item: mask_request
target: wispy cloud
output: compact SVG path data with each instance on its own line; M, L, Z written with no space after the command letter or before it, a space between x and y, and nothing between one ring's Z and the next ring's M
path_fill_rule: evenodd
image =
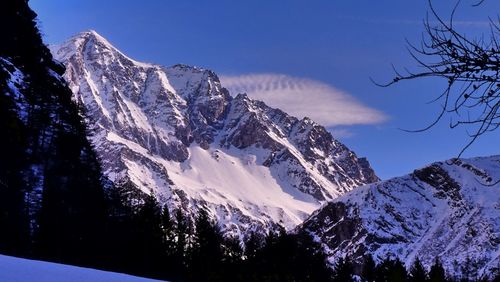
M330 126L364 124L375 124L383 122L387 119L386 115L379 111L362 104L350 95L327 84L314 80L278 74L247 74L249 75L227 76L220 76L222 85L228 89L233 96L239 93L247 93L250 97L263 101L270 106L282 109L288 113L301 118L306 116L325 126Z
M423 26L425 22L425 19L416 19L418 20L410 19L395 19L371 18L373 19L366 18L346 16L340 16L336 18L347 20L366 23L371 24L378 24L399 25L403 24L404 25L419 25ZM485 27L489 28L493 22L486 20L458 20L454 19L453 22L453 26L468 27L485 28ZM428 23L432 26L437 26L442 24L438 21L434 20L429 20ZM450 23L449 20L445 19L445 23L448 24Z

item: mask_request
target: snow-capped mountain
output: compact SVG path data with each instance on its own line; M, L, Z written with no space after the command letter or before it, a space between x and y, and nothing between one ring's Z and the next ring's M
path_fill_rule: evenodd
M262 102L250 99L244 93L233 96L222 86L216 74L209 70L183 65L167 67L137 62L127 57L94 31L87 31L79 34L52 49L53 55L67 66L65 77L74 94L74 99L84 107L87 122L91 129L90 138L102 160L105 175L116 184L130 183L145 193L152 192L172 209L179 207L189 211L205 205L226 229L237 233L255 226L267 226L279 223L290 229L300 223L324 202L333 199L358 186L379 180L366 159L360 158L338 141L323 127L307 118L299 119L288 115L281 110L268 107Z
M433 163L408 175L360 187L325 205L302 224L300 228L314 235L316 239L322 242L331 260L334 261L336 257L350 255L359 262L363 254L370 253L379 261L387 257L399 257L407 266L411 265L416 257L420 258L425 266L430 266L438 256L445 267L451 274L460 273L469 258L471 268L479 275L483 273L491 273L492 269L498 268L500 261L500 156L492 156Z

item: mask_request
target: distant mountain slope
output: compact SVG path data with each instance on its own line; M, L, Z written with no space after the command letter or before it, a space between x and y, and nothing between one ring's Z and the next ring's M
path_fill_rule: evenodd
M42 261L31 260L7 256L0 255L0 281L23 282L104 282L152 282L160 280L149 279L123 274L73 266L53 263Z
M73 91L74 97L85 109L88 123L93 131L91 139L103 163L105 174L117 184L129 183L148 194L151 190L172 209L179 207L189 211L206 205L225 228L237 232L258 226L267 226L279 223L291 228L298 224L325 201L333 199L358 186L378 180L366 159L358 157L341 143L334 139L326 129L307 118L299 120L278 109L271 108L242 94L232 97L212 71L183 65L167 67L137 62L127 57L94 31L79 34L60 45L52 48L54 56L67 66L65 77Z
M388 255L398 257L409 266L417 256L428 266L439 256L449 273L461 273L461 267L465 266L469 257L472 269L480 275L500 266L500 156L492 156L434 163L405 176L360 187L324 206L303 223L300 228L311 233L323 243L331 259L348 254L359 260L363 254L370 253L379 261Z

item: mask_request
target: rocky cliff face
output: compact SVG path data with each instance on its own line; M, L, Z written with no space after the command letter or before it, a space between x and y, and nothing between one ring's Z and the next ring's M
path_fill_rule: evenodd
M74 94L74 98L85 111L85 118L91 130L90 137L101 159L105 173L114 183L129 183L146 193L153 193L172 209L181 208L194 211L203 206L207 207L228 232L238 233L247 229L268 226L279 223L291 228L302 221L325 201L334 199L357 186L378 180L366 159L360 158L330 135L326 129L307 118L300 120L277 109L270 108L262 102L249 99L245 94L231 96L212 71L183 65L168 67L137 62L127 57L94 31L88 31L77 35L60 45L52 48L55 57L67 66L65 77Z
M415 171L409 175L360 187L327 204L306 220L300 228L311 233L322 242L332 261L339 256L350 255L360 262L363 254L368 253L373 255L376 260L383 260L386 256L399 257L409 267L418 256L426 266L431 265L436 257L439 257L450 274L461 273L461 268L469 258L472 270L478 274L489 273L500 264L500 156L479 158L454 160L435 163Z

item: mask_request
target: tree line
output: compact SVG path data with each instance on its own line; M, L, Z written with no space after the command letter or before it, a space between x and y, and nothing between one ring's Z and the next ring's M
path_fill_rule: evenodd
M208 210L201 208L194 220L180 208L171 213L167 207L161 207L152 193L146 197L142 204L133 206L121 206L125 211L112 217L128 231L119 229L113 230L112 238L119 238L111 252L113 258L107 261L114 262L107 267L116 270L156 278L167 279L173 281L325 281L338 282L361 281L390 282L447 282L500 281L499 273L480 276L472 260L468 259L456 269L455 276L447 274L438 257L427 270L417 257L408 270L398 258L387 257L378 263L368 254L361 258L353 259L348 257L336 259L332 264L320 243L314 241L311 235L305 231L286 232L284 228L279 226L267 232L249 232L243 239L225 236L217 223L209 214Z
M114 228L110 230L110 238L114 239L108 252L111 257L106 260L110 269L139 275L176 281L326 281L331 275L331 271L326 262L326 256L323 252L320 245L304 234L287 234L282 227L265 234L253 232L243 239L224 236L218 224L213 220L206 209L201 209L193 219L179 208L171 214L168 208L160 206L153 195L148 195L141 205L122 205L119 213L111 216Z
M408 270L402 262L397 258L388 257L376 264L370 254L364 256L360 265L352 262L350 258L339 258L333 266L333 278L329 281L347 281L392 282L452 282L456 281L465 282L495 281L499 281L500 277L498 274L480 275L475 270L472 262L468 258L465 264L460 267L458 272L454 274L447 274L438 256L428 270L423 265L418 256ZM358 271L355 270L356 266L359 267Z

